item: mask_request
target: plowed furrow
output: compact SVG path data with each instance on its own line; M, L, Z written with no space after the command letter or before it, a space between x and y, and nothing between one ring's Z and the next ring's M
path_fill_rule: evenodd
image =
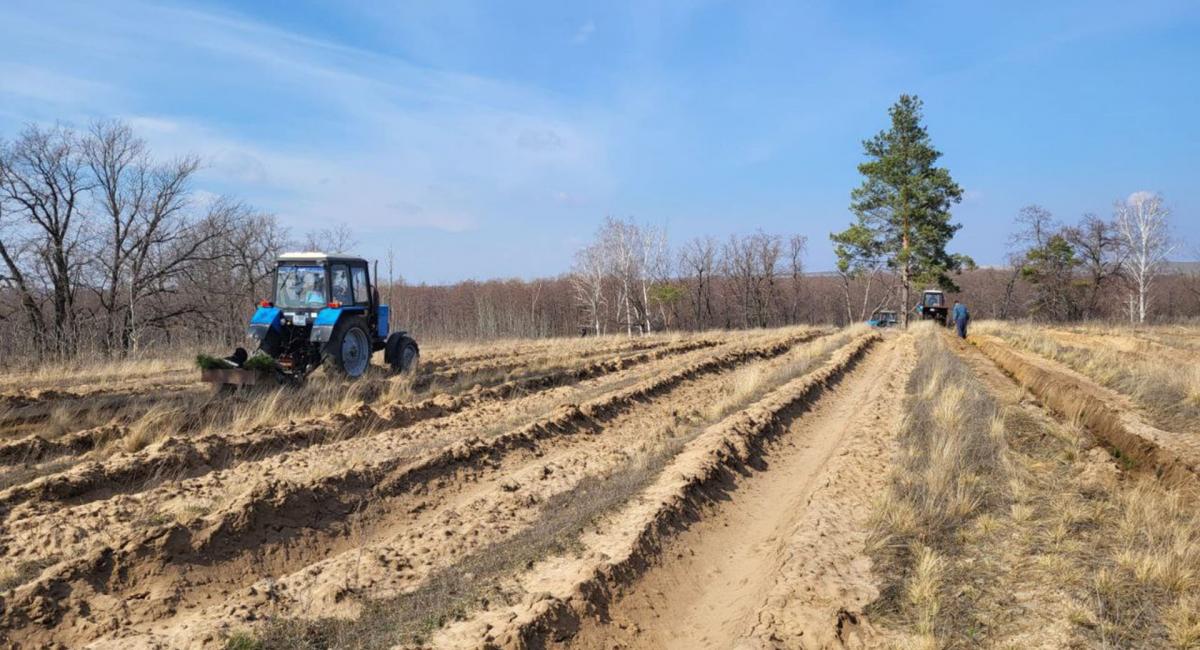
M457 395L442 395L411 404L395 403L372 407L364 403L351 412L240 433L214 433L192 438L175 436L132 456L121 456L102 463L90 463L64 473L45 477L0 492L0 512L6 513L17 505L33 499L43 503L67 501L78 503L131 491L141 490L163 481L187 478L226 468L248 460L258 460L288 451L351 438L370 432L399 428L430 419L442 418L479 406L513 398L517 396L617 373L649 363L711 347L711 341L687 341L657 349L508 381L498 385ZM12 449L13 457L24 450L42 461L63 448L54 443L29 443L27 449ZM98 438L90 436L77 442L83 450ZM77 441L73 436L64 441L64 447Z
M115 371L100 373L83 371L78 373L62 372L57 374L51 379L15 376L10 375L0 385L0 401L8 397L49 398L59 394L81 394L96 390L117 390L125 388L129 384L155 385L173 383L185 380L194 375L194 371L189 366L166 370L121 372Z
M86 547L92 539L107 537L112 527L144 528L149 521L173 519L199 509L209 510L228 500L227 494L245 490L266 478L307 481L361 464L362 459L411 455L435 449L442 445L473 436L486 438L550 415L566 405L626 388L647 377L689 364L713 352L703 349L565 386L484 403L443 417L437 417L392 430L334 441L322 439L319 444L260 458L249 458L224 470L206 471L183 481L160 480L160 487L120 484L90 491L73 499L76 504L30 499L13 507L0 530L0 551L20 560L50 556L66 556ZM113 458L103 464L90 462L60 476L84 485L89 481L96 485L119 473L144 466L145 453Z
M128 432L130 423L152 406L164 407L189 400L202 402L189 408L196 423L206 422L229 411L222 396L212 394L208 386L200 386L196 392L178 395L153 393L114 400L110 406L92 405L86 417L77 417L78 429L64 433L51 440L35 434L0 445L0 464L28 465L46 462L61 456L85 454L103 443L120 438ZM535 391L616 371L650 361L719 344L717 340L695 340L642 346L650 353L634 352L599 360L586 356L593 362L574 366L547 367L537 372L509 373L506 377L485 371L480 375L459 375L472 380L471 395L460 395L454 404L438 398L427 399L408 409L409 415L399 414L402 420L390 425L384 418L378 418L378 426L400 426L406 421L418 421L434 414L447 414L489 399L505 399L522 392ZM392 379L361 380L355 387L358 396L368 403L386 391ZM104 413L121 413L124 423L111 422L97 426L91 424ZM273 453L265 445L254 453ZM43 407L44 413L36 419L41 421L50 410ZM388 408L395 405L386 404L376 408ZM237 458L236 450L230 450L232 457ZM317 422L320 418L309 418L309 422ZM228 435L223 432L208 438Z
M64 629L95 626L93 633L113 632L111 618L84 615L78 608L84 603L107 602L107 597L125 598L131 623L155 619L174 609L195 584L223 585L240 584L247 569L258 573L267 561L271 574L312 563L312 554L329 555L328 545L347 538L347 523L372 503L445 485L460 474L497 463L513 453L529 450L548 440L599 429L622 414L663 399L681 384L752 360L779 356L803 336L791 336L773 343L729 351L576 406L569 406L520 428L484 439L470 438L422 455L395 454L367 460L360 465L301 483L268 478L249 493L186 526L180 524L158 525L139 539L91 551L82 559L64 561L48 570L36 581L19 589L4 605L3 624L32 640L51 640ZM48 593L60 594L65 587L72 595L54 600L55 629L47 629L36 623ZM170 594L158 593L142 608L145 588L153 583Z
M1156 475L1191 483L1200 482L1200 441L1192 434L1161 430L1143 421L1128 398L1055 361L1017 351L996 337L974 335L971 340L984 354L1057 413L1073 421L1078 421L1107 446Z
M513 362L522 359L533 359L544 355L560 354L563 349L572 349L578 354L594 354L617 353L643 349L647 347L677 340L675 336L654 336L641 339L631 339L627 337L608 336L597 339L546 339L538 342L515 345L503 346L481 352L475 350L480 347L488 348L489 344L481 344L472 347L471 351L458 352L433 348L429 350L430 361L424 362L429 368L436 370L451 369L471 364L493 364Z
M818 370L785 383L751 406L710 427L674 459L650 486L580 540L582 551L546 559L516 579L527 597L514 607L499 606L479 613L438 633L432 645L439 647L470 648L519 644L531 647L568 640L586 620L610 610L620 589L668 558L689 563L687 546L668 551L671 538L730 501L732 490L765 469L768 476L788 466L775 460L769 464L760 462L767 440L784 435L783 427L800 413L863 357L879 337L871 334L848 345ZM731 523L718 540L737 545L761 531L773 531L772 518L792 517L803 510L803 498L782 498L780 494L768 494L760 500L768 520ZM815 484L814 474L839 440L798 446L795 453L812 460L804 473L790 473L781 484L792 490ZM735 647L721 639L693 639L696 643L678 647ZM756 576L768 581L774 573L764 570L760 576L736 575L736 570L728 574L731 581L745 583ZM713 567L691 567L697 582L714 575ZM729 612L693 612L696 617L706 616L710 624ZM733 596L737 593L714 594L694 592L691 598ZM733 600L740 607L755 604L752 597ZM685 626L684 620L663 620L663 626ZM843 402L844 412L866 404ZM717 542L709 546L720 555ZM622 641L604 647L622 647ZM669 607L666 597L657 602Z
M193 399L205 393L208 387L195 381L116 388L85 393L67 393L59 392L51 396L25 397L13 397L8 402L8 407L0 418L0 437L13 437L29 431L36 431L39 425L58 413L78 415L85 412L89 421L103 420L131 411L143 411L149 407L163 402Z
M595 360L599 358L633 354L676 344L668 340L650 340L646 341L635 341L617 346L609 346L594 350L585 350L569 355L548 351L544 353L521 355L499 360L487 359L466 363L454 363L440 362L425 376L421 378L421 383L433 386L448 385L465 380L470 380L477 376L498 375L524 371L530 367L552 367L562 363L563 359L568 357L576 362ZM717 345L721 341L717 339L697 339L688 343L705 343L709 345Z
M189 610L169 627L177 633L244 623L269 611L272 616L293 617L319 612L323 614L353 614L362 599L388 597L420 586L431 574L489 546L525 533L544 516L543 507L580 485L583 480L606 476L636 463L647 446L665 445L671 451L687 441L690 431L676 426L683 417L681 406L713 403L724 395L728 370L683 384L669 393L670 398L648 401L589 428L595 435L566 435L530 442L530 446L480 463L461 466L450 476L422 481L421 488L374 500L355 513L345 532L331 539L313 534L288 547L286 565L276 566L260 558L257 571L272 575L253 584L216 582L200 589L193 574L190 591L181 598L178 609ZM753 362L739 368L767 371L789 361L792 354ZM138 630L164 642L183 642L178 638L161 638L162 620ZM204 607L210 595L220 605ZM300 557L310 557L311 563L296 565Z

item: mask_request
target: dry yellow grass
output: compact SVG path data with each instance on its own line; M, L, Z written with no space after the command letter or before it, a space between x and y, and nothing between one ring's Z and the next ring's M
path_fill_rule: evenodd
M1189 362L1186 357L1127 345L1122 349L1119 337L1107 342L1099 338L1094 345L1074 345L1063 342L1046 329L1032 326L991 321L978 324L978 332L999 336L1014 346L1062 363L1098 382L1135 400L1158 426L1172 431L1200 431L1200 364Z
M171 373L189 371L195 367L195 350L177 350L165 351L157 350L122 359L87 358L66 362L43 362L34 364L31 370L0 373L0 391L23 389L66 388L85 383L90 384L149 377Z
M913 647L1056 647L1197 648L1200 640L1200 553L1200 514L1192 488L1166 485L1149 476L1129 475L1077 425L1058 422L1036 405L1026 402L997 405L988 419L982 409L953 409L983 389L972 373L963 377L956 361L923 358L938 351L938 343L927 339L911 387L903 455L892 486L877 507L873 553L885 582L884 596L872 611L877 623L899 634L898 644ZM997 452L987 463L972 463L981 456L953 451L970 439ZM934 431L955 429L960 442L945 442L938 436L912 437L911 430L918 422ZM998 371L990 380L1008 382Z
M940 647L963 636L962 602L956 602L950 583L957 579L944 557L956 551L968 522L1001 499L1005 480L1004 437L997 432L997 406L932 327L924 326L917 332L919 356L909 382L905 418L900 435L900 454L892 478L892 486L876 505L869 548L883 582L882 596L872 607L871 616L907 632L911 647Z

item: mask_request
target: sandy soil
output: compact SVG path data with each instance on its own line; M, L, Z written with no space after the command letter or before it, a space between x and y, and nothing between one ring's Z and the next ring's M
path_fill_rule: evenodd
M0 446L0 470L32 472L0 492L0 646L16 648L223 648L232 635L264 635L272 624L364 619L374 604L432 589L446 572L476 570L481 556L546 535L556 540L513 566L497 563L490 574L465 574L488 589L453 605L430 604L433 623L407 641L421 647L736 648L892 647L913 638L873 608L881 589L868 549L878 497L890 488L918 338L908 333L796 328L715 335L450 345L423 350L426 386L405 394L390 390L387 377L353 390L363 398L335 413L299 416L278 424L168 434L134 454L106 448L123 424L43 438L32 418L33 435ZM1116 490L1116 466L1099 451L1059 463L1072 441L1049 411L1072 420L1108 408L1099 438L1116 422L1129 437L1153 442L1154 453L1192 459L1194 440L1145 427L1129 400L1066 369L985 336L971 344L945 338L996 400L1063 439L1040 447L1031 433L1016 461L1029 467L1011 489L1052 502L1054 485L1039 478L1042 466L1062 474L1062 484L1084 495ZM962 561L977 561L989 584L966 587L992 622L987 632L1019 647L1055 647L1093 638L1074 629L1082 587L1047 584L1045 559L1087 567L1087 555L1039 545L1058 523L1050 510L1027 519L997 511L984 531L965 529ZM170 400L187 385L167 369L119 383L85 379L51 393L9 391L30 412L88 399Z
M851 640L865 624L861 609L875 597L869 561L862 553L872 495L877 494L885 477L907 369L911 362L911 339L889 341L819 400L771 443L757 466L698 522L663 550L663 560L609 608L608 621L590 620L570 645L583 648L701 648L755 648L796 647L798 640L806 647L825 647Z
M781 365L815 334L802 331L739 336L714 349L707 345L567 385L504 400L475 403L456 412L367 435L339 439L308 436L314 443L279 453L238 459L219 468L185 453L191 478L152 481L148 490L127 467L145 467L179 445L195 452L195 441L162 443L145 451L90 464L0 493L7 508L0 546L13 561L50 567L6 598L0 622L29 644L76 644L110 637L170 645L221 642L221 631L260 618L265 609L276 615L354 613L357 599L383 595L418 584L429 572L527 525L538 511L535 504L589 476L625 464L651 428L720 397L724 378L745 364Z

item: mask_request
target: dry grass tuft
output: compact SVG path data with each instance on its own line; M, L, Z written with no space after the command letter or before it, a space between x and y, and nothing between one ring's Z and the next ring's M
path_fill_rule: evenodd
M958 360L931 358L945 353L937 341L921 338L922 354L912 380L900 460L893 487L877 508L872 553L885 586L882 598L869 609L876 624L903 636L896 644L917 647L1053 647L1198 648L1200 639L1200 533L1200 517L1194 489L1162 483L1149 476L1122 474L1119 464L1076 424L1058 422L1034 403L1020 402L989 409L980 382L961 375ZM958 441L921 433L956 425ZM948 405L957 402L965 405L957 411Z
M936 622L941 606L941 593L946 569L945 562L936 552L922 545L916 552L912 575L905 588L906 602L914 613L917 633L922 637L930 638L934 636Z
M121 449L129 454L139 451L170 434L180 430L189 419L189 414L182 409L165 405L156 405L130 426L127 433L119 442Z

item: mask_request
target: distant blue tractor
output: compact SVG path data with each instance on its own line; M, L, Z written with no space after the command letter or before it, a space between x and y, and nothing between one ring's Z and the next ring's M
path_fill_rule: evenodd
M419 347L405 331L389 332L389 306L381 303L365 259L313 252L282 254L275 263L273 299L262 301L251 319L247 332L258 347L253 356L240 348L231 356L221 360L226 367L206 369L202 378L215 383L241 385L258 383L267 374L281 381L300 381L323 363L333 372L349 378L361 377L368 369L372 353L383 350L385 363L394 373L415 372L419 361Z
M885 328L897 326L898 321L896 312L891 310L876 310L867 322L867 325L874 328Z

